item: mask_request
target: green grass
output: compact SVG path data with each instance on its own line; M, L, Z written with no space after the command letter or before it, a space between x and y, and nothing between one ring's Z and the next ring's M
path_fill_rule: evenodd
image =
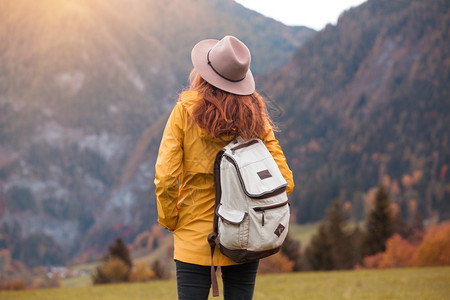
M312 299L404 299L449 299L450 291L450 267L441 267L439 268L422 268L375 270L320 272L312 272L272 275L258 275L256 285L254 300L263 300ZM123 284L79 287L9 292L0 292L0 299L11 300L37 299L44 300L87 300L152 299L163 300L176 299L176 281L156 281L145 283ZM214 299L223 299L221 296Z

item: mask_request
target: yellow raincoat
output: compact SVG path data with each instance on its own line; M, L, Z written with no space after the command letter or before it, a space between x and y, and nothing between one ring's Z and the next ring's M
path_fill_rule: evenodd
M222 140L213 138L197 125L190 117L196 103L202 100L202 95L197 92L190 91L182 93L169 118L164 131L155 168L155 179L158 215L158 221L161 226L173 232L174 240L174 260L200 265L211 265L210 247L207 240L207 236L212 230L215 196L214 192L213 165L217 152L227 144L233 137L229 137ZM263 139L268 149L272 154L288 184L287 189L288 195L292 192L294 185L292 173L287 164L283 153L275 137L271 127ZM232 260L221 254L217 246L214 255L214 266L223 266L235 264Z

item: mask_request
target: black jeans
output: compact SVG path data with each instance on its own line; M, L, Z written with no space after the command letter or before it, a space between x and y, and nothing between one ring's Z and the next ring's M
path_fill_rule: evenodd
M208 299L211 283L211 267L198 265L176 261L177 290L179 300L204 300ZM258 261L243 264L221 267L223 286L223 292L224 300L252 300L257 270L260 262Z

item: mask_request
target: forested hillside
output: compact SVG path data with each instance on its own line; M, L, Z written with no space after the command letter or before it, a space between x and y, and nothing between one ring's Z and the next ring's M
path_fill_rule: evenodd
M128 1L116 0L1 0L0 5L0 248L8 248L13 258L22 260L30 266L62 263L69 257L87 251L97 254L118 235L129 241L156 222L156 211L153 182L153 171L160 135L168 112L177 99L177 95L187 83L186 79L191 69L190 52L195 43L206 38L221 38L227 34L236 35L253 49L253 69L256 74L276 69L286 63L291 55L314 31L304 27L289 27L244 8L230 0L132 0Z
M279 120L282 131L280 137L295 175L296 187L292 199L298 222L319 220L324 212L324 208L337 198L352 205L355 219L362 219L373 198L373 187L382 184L387 187L391 197L401 208L405 218L409 218L407 211L416 206L425 218L449 219L450 215L450 174L448 170L450 159L449 135L450 129L450 8L450 2L443 0L430 1L424 0L371 0L341 15L336 26L328 26L317 34L295 53L288 65L280 71L264 76L263 90L284 109L282 116Z

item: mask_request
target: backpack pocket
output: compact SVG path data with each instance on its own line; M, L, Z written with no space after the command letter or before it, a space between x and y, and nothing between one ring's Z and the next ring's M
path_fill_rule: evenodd
M244 192L248 197L255 198L267 198L285 191L287 183L268 149L265 146L263 141L259 139L254 139L233 147L226 151L223 156L226 159L235 166L240 183Z
M286 201L284 202L261 206L254 206L249 211L249 215L252 225L249 234L250 244L255 246L256 249L265 250L275 248L281 246L287 234L290 216L289 203Z
M217 211L218 219L218 230L219 234L218 239L220 244L227 248L232 250L239 249L244 249L248 246L249 232L249 220L247 212L240 211L227 208L222 205L220 205ZM220 234L225 233L227 234Z

